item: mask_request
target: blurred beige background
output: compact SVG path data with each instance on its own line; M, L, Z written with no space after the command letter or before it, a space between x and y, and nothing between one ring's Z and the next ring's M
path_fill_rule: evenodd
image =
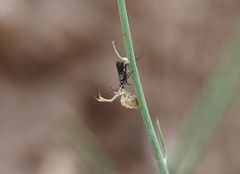
M70 146L69 141L61 138L63 133L71 137L72 133L65 123L72 122L90 133L94 139L120 173L129 174L154 173L154 168L152 154L138 110L127 110L120 105L118 101L108 104L95 102L99 89L104 96L111 96L111 87L118 88L118 79L115 64L117 59L112 49L111 41L115 40L119 51L124 56L124 52L116 1L78 0L0 0L0 156L0 174L77 174L100 173L92 171L91 160L86 164L86 159L81 156L83 151L78 151ZM200 94L203 86L230 44L240 15L240 0L204 0L200 1L180 0L166 1L162 0L142 1L133 1L127 0L127 5L136 56L142 58L137 62L150 112L154 119L159 118L166 138L170 156L174 156L173 150L177 135L186 117ZM212 141L194 173L216 173L220 174L231 173L238 174L240 170L239 134L240 128L239 110L237 104L219 129L217 134ZM80 138L71 143L76 145L85 139ZM129 85L128 89L132 91L133 87Z

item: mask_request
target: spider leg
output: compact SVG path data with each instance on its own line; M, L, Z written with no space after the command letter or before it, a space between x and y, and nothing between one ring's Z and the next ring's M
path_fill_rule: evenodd
M115 45L115 41L112 41L113 48L115 53L120 60L126 64L129 64L129 61L127 57L121 57L117 50Z
M112 102L119 97L125 93L125 92L119 89L117 92L114 92L115 94L112 98L108 99L101 96L100 91L99 93L99 97L97 98L95 97L96 100L100 102Z

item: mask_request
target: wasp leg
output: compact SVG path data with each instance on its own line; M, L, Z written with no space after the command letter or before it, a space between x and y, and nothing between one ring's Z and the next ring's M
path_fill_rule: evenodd
M127 75L127 79L129 79L129 78L133 72L133 70L129 73L128 71Z

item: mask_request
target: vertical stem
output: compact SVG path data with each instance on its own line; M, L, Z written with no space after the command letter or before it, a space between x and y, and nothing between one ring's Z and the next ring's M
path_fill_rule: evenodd
M129 26L127 13L126 9L125 0L118 0L118 6L120 18L121 25L124 39L124 43L127 56L130 62L130 70L133 71L132 76L136 94L138 101L139 107L141 111L142 120L143 120L148 136L149 137L156 160L157 163L162 174L167 174L169 173L167 167L166 161L163 156L161 152L160 146L151 120L147 106L144 95L139 75L136 63L135 58L132 42L130 30Z

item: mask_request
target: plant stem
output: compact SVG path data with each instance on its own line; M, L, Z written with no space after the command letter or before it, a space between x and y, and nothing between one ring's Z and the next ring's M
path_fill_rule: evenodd
M162 155L159 143L150 117L147 105L145 99L140 79L136 63L135 58L132 42L130 30L129 26L127 13L126 9L125 0L118 0L118 6L120 18L121 25L124 39L124 43L127 56L130 62L130 70L133 71L132 76L135 89L135 92L138 100L139 108L141 111L142 118L153 150L158 166L162 174L167 174L169 173L167 168L166 159L164 159L163 155Z

